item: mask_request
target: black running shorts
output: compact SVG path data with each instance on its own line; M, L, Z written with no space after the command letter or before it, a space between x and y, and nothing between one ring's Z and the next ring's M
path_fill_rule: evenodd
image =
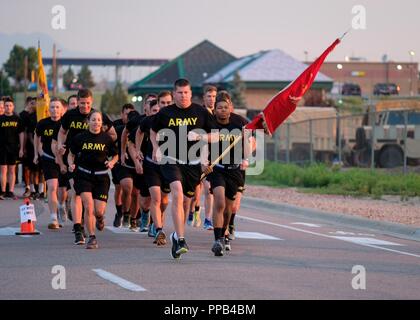
M87 192L92 193L93 199L102 201L107 202L108 198L108 194L110 186L110 179L108 174L104 174L98 175L88 174L80 171L76 171L74 178L74 188L77 196L82 193Z
M236 193L239 191L239 187L243 184L243 176L239 169L228 170L222 169L215 167L212 173L208 175L208 179L210 182L212 191L218 187L224 187L225 191L225 197L233 201L236 197Z
M18 159L19 152L18 148L12 150L4 148L1 148L0 151L0 165L15 165Z
M143 169L146 183L147 183L148 188L155 187L157 186L160 187L162 192L166 193L170 193L170 189L169 185L170 184L165 181L160 169L160 166L147 160L143 162Z
M45 180L56 179L58 179L60 174L60 169L58 165L52 160L46 160L44 157L41 162L41 164Z
M145 198L148 197L150 197L150 194L147 183L146 182L144 174L138 175L140 174L136 174L133 182L136 189L140 190L140 195Z
M200 164L196 165L167 164L166 164L162 164L161 167L161 172L166 182L169 184L175 181L180 181L183 188L183 192L185 196L191 198L194 196L196 187L200 182L201 173L202 173Z

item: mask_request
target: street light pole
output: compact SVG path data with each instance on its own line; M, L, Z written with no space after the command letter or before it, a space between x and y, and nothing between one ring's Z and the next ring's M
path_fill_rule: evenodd
M413 88L413 58L414 60L415 52L412 50L409 51L410 59L410 63L409 67L410 73L410 96L412 96L414 95Z

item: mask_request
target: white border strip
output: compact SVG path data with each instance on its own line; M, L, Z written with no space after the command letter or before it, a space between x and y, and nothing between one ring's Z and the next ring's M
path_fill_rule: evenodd
M323 234L298 228L280 224L275 223L263 220L252 218L240 215L237 215L238 218L240 218L265 224L276 226L287 229L291 230L305 233L327 238L340 240L345 241L336 237ZM355 244L372 248L374 248L382 250L401 254L418 258L420 258L420 255L418 255L411 253L392 249L376 246L378 245L374 245L359 243L355 243Z
M136 292L147 291L146 289L138 285L128 281L120 277L113 274L102 269L92 269L98 276L115 284L125 289Z

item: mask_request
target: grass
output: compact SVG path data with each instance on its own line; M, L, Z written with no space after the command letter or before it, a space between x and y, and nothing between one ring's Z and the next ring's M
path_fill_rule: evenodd
M318 164L302 167L291 164L282 164L266 161L264 171L260 176L247 176L247 182L254 185L261 185L279 187L294 187L301 188L304 192L325 194L348 195L358 197L367 196L375 199L379 199L384 195L399 195L403 201L410 197L420 196L420 175L411 173L406 175L392 173L394 174L355 168L344 171L337 167L329 167L323 164Z

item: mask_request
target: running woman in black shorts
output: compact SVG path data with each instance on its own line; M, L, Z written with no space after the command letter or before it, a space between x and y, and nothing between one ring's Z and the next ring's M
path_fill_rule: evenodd
M110 184L110 180L108 174L118 160L118 153L114 142L108 134L102 131L102 112L94 111L88 116L88 130L77 135L72 141L68 157L69 171L75 172L74 179L74 188L77 196L81 196L85 213L86 226L89 234L89 238L86 249L96 249L98 246L95 234L95 219L96 221L96 227L100 232L105 228L104 217ZM76 236L83 237L80 230L76 230ZM77 208L78 212L82 211L82 208Z
M214 233L215 240L213 245L212 250L216 256L223 256L225 250L231 250L229 239L225 237L225 232L229 224L233 206L239 187L243 185L243 176L240 169L242 162L243 156L249 154L249 143L238 143L229 153L216 164L213 171L208 177L214 197L213 217ZM214 149L212 145L211 152L212 160L221 153L232 143L243 135L242 131L246 121L237 117L231 117L230 106L230 99L221 95L216 98L215 115L219 131L218 153L213 154ZM247 140L243 138L240 140Z
M59 229L58 214L58 181L60 173L60 167L56 163L54 154L51 148L52 139L55 131L56 133L59 129L61 124L60 121L63 111L63 107L59 98L52 98L50 102L49 111L50 117L43 119L38 122L35 130L34 143L34 156L33 161L35 164L39 164L39 157L42 159L41 164L44 176L47 184L48 200L48 205L50 212L50 222L48 225L48 229Z
M150 134L150 139L153 145L153 160L161 163L161 171L165 180L169 183L172 195L172 215L175 231L170 238L172 243L171 256L175 259L179 259L181 254L188 252L188 247L185 240L185 226L192 197L194 196L195 187L199 184L202 170L201 165L201 154L196 141L201 140L198 144L205 144L218 138L218 133L210 133L216 126L213 118L206 109L199 105L192 103L192 94L190 82L185 79L178 79L174 85L174 104L164 108L156 115Z
M4 97L4 103L5 113L0 116L0 167L1 185L0 200L7 198L18 199L14 194L15 181L16 177L16 162L18 158L23 156L24 152L24 128L20 119L14 112L14 100L10 97ZM9 190L6 194L6 184L9 183Z
M62 170L62 173L66 173L66 163L69 148L75 136L80 133L85 132L88 128L87 120L90 113L92 112L93 96L91 91L86 89L82 89L78 91L78 106L74 109L67 111L61 120L61 126L57 138L58 161ZM80 196L73 196L74 190L74 183L72 173L68 173L68 177L71 185L71 192L68 193L71 200L72 211L71 209L75 233L75 244L84 244L84 239L77 237L76 232L78 229L82 229L82 212L75 208L82 210L82 205ZM107 133L114 141L117 139L117 135L110 119L104 114L102 118L103 131Z

